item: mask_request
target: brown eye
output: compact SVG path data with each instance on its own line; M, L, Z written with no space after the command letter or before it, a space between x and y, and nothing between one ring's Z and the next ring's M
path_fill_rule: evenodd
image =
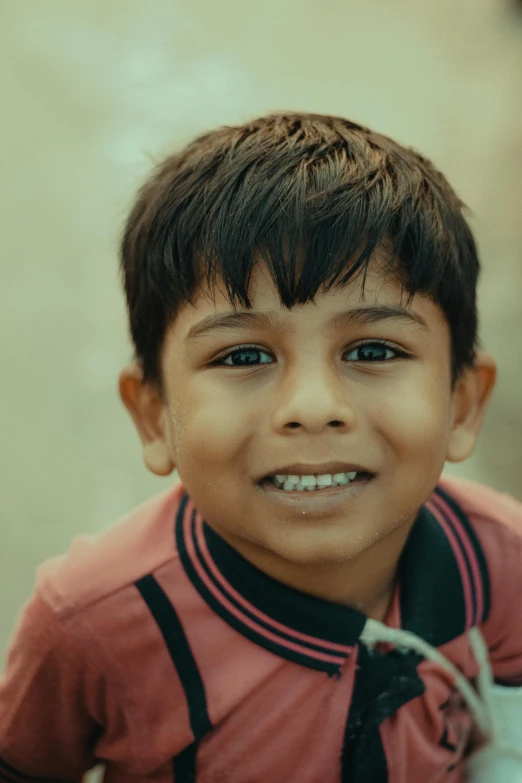
M215 363L227 366L244 367L255 365L272 363L273 359L267 352L255 347L244 347L230 352Z
M388 344L377 342L372 342L360 345L350 351L346 356L348 361L363 362L384 362L406 355L395 349L391 348Z

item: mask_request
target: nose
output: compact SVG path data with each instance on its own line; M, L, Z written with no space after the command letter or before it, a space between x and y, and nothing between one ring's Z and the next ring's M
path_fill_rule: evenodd
M275 430L283 434L289 434L294 431L300 431L312 434L318 434L326 430L350 431L356 424L356 412L350 396L348 379L342 376L342 371L334 365L314 363L307 367L296 367L291 371L284 373L277 391L277 403L272 416L272 425Z

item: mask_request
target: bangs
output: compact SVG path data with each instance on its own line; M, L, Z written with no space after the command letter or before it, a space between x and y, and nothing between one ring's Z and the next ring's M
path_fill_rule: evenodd
M253 269L260 259L264 262L278 292L282 305L288 308L313 300L319 289L345 285L355 275L362 273L363 288L369 264L378 249L385 274L395 268L410 296L418 291L435 293L446 272L451 254L438 227L446 220L433 194L422 190L422 178L409 176L408 181L389 165L383 170L382 152L373 150L373 166L367 156L349 156L345 150L329 150L311 160L304 150L296 148L290 165L287 150L272 150L270 156L260 159L258 150L252 150L252 160L245 153L243 166L237 159L235 177L221 177L218 168L210 185L191 199L179 221L175 238L168 239L179 277L185 282L183 296L189 300L203 280L211 290L222 285L231 303L250 307L248 292Z
M254 266L263 261L285 308L312 301L319 290L346 285L354 276L361 276L363 292L369 266L379 250L379 272L396 274L410 300L416 292L427 294L443 309L451 329L454 371L473 361L477 336L476 289L479 266L474 239L462 212L463 205L444 178L422 155L383 136L341 118L318 115L285 114L265 116L242 126L221 128L200 137L179 154L165 159L142 189L127 221L121 248L121 266L136 357L143 363L145 377L158 378L160 350L165 331L183 303L192 301L202 287L223 290L231 304L250 308L249 291Z

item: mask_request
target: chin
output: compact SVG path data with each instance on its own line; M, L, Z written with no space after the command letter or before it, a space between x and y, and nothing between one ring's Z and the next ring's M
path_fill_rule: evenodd
M307 536L300 539L297 535L293 541L278 542L278 545L268 546L270 552L286 562L295 566L308 567L324 567L340 565L349 561L371 546L371 541L353 540L348 541L340 539L336 541L324 541L324 531L321 531L318 536Z

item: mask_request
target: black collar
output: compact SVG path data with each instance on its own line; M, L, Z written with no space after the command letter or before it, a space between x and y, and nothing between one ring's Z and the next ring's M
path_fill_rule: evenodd
M331 674L336 674L357 643L367 617L356 610L320 599L293 589L269 577L247 561L201 519L189 497L184 495L176 516L176 543L186 573L205 601L228 623L246 637L282 657ZM426 505L421 510L412 528L400 560L398 579L402 628L414 632L436 647L461 635L468 629L486 619L489 612L489 581L485 558L471 523L453 499L437 487Z

